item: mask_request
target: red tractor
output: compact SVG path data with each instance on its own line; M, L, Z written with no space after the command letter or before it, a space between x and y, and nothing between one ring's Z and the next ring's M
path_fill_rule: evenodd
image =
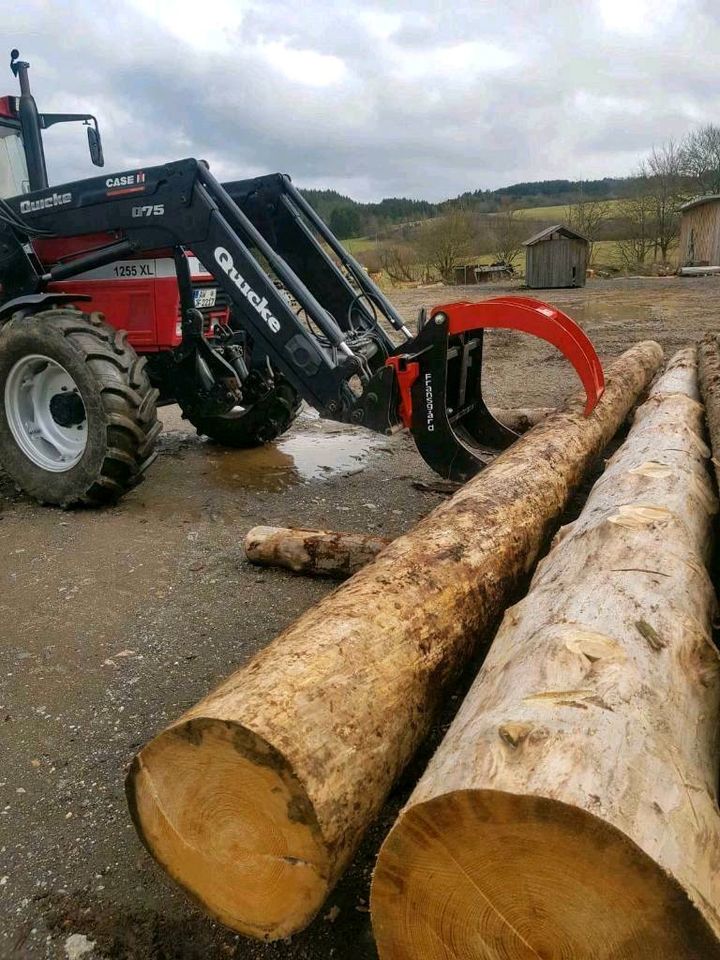
M539 335L561 349L575 366L586 389L589 412L603 390L602 371L594 349L580 329L559 311L531 299L500 298L480 304L453 304L421 313L413 336L384 295L319 218L287 176L278 174L220 185L203 161L188 159L49 187L41 132L53 124L78 121L86 124L92 163L104 166L98 123L92 115L39 113L29 88L28 66L14 49L10 64L20 83L20 96L0 97L0 463L20 487L42 502L64 505L112 503L142 478L160 430L155 406L176 402L198 431L228 446L245 447L272 440L289 427L303 399L327 417L388 433L406 426L412 431L422 456L443 476L466 480L486 461L490 451L514 441L515 435L493 419L481 397L482 329L507 326Z

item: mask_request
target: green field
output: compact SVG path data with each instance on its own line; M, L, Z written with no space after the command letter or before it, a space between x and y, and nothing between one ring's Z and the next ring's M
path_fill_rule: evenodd
M561 222L567 219L569 210L568 205L550 205L546 206L520 208L516 211L517 215L523 219L541 221L545 221L552 220L557 222ZM621 201L616 199L605 201L608 204L610 216L617 215L618 207Z
M595 268L600 269L607 267L618 269L622 269L624 265L619 253L619 246L618 241L612 240L596 241L593 248L593 261L591 266Z
M342 243L351 254L355 256L364 252L369 249L371 249L376 245L376 241L374 237L360 237L356 238L350 238L342 241Z
M562 222L567 221L569 213L569 205L561 204L544 206L519 208L516 211L517 216L524 220L543 222ZM371 248L376 244L376 239L372 237L360 237L344 240L343 243L353 255L358 255ZM610 217L618 215L620 200L614 199L607 201Z
M613 240L607 240L594 243L593 266L600 268L605 267L618 268L622 266L618 251L618 242ZM375 246L375 238L354 238L342 242L353 255L359 255ZM493 254L487 253L474 255L464 258L466 263L491 264L495 258ZM514 261L514 268L524 270L524 252L521 252ZM539 209L550 210L559 208L548 207Z
M594 243L592 267L599 270L621 270L624 266L619 254L617 241L605 240ZM528 221L528 236L533 232L531 221L544 222L552 221L562 222L568 218L568 207L564 205L549 205L544 207L522 208L516 212L522 219ZM377 243L375 236L346 239L343 243L352 255L359 256L375 247ZM488 253L471 255L463 259L468 263L489 264L495 260L494 256ZM523 249L516 258L513 265L520 275L524 274L525 258ZM619 200L609 200L611 214L617 210Z

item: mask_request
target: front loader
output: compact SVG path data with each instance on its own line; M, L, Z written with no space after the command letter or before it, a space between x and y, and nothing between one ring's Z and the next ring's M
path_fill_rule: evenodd
M489 413L482 396L483 329L501 327L533 333L559 348L574 365L586 391L588 414L603 392L603 372L591 343L575 323L555 308L529 298L501 297L480 303L455 303L421 311L416 332L409 330L386 297L331 232L285 174L219 184L204 161L187 159L49 187L41 131L54 123L80 121L87 125L92 162L103 165L100 136L94 116L39 113L29 88L27 65L13 51L10 64L20 81L21 96L0 99L0 429L0 463L21 488L43 502L63 505L112 503L143 476L160 430L155 407L175 401L200 433L235 447L271 441L289 427L303 399L325 417L385 433L409 428L424 459L443 477L464 481L516 437Z

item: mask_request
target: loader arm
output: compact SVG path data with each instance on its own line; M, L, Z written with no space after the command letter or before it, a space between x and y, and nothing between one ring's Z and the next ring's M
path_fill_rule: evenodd
M372 330L370 337L344 329L285 261L280 257L204 165L195 160L183 160L161 166L79 181L9 199L6 206L29 227L26 234L7 218L0 225L0 234L14 255L14 269L5 284L5 294L14 297L38 293L116 259L149 252L176 255L190 248L221 286L256 345L256 361L262 365L266 356L307 401L325 416L349 420L354 397L347 383L355 374L367 377L392 349L392 341L379 327ZM38 231L65 237L112 233L114 242L45 271L22 247ZM182 308L183 340L180 351L202 350L185 257L176 256ZM208 348L202 357L216 378L225 379L229 373ZM305 318L299 318L273 277L301 304ZM258 261L264 258L267 270Z
M202 162L191 159L80 181L17 196L0 207L0 277L6 302L55 291L61 296L63 282L121 258L145 254L174 256L181 302L182 341L174 356L196 379L203 409L222 412L239 403L270 368L285 377L298 393L324 416L386 433L409 426L425 459L443 475L464 480L486 461L489 449L506 445L515 437L491 417L481 397L482 328L508 326L538 335L559 347L574 364L588 392L588 412L602 391L602 373L595 352L578 327L566 315L537 302L503 297L489 305L457 304L437 309L414 337L378 288L312 210L287 177L280 175L221 185ZM223 340L210 343L204 333L201 314L194 307L187 251L191 250L227 294L236 323ZM80 237L106 233L107 243L46 269L31 243L42 251L42 236ZM252 338L251 367L246 366L243 336Z

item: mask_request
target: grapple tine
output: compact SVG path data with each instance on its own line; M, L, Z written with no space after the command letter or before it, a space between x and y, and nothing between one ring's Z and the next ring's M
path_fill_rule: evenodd
M593 370L600 396L604 388L604 375L602 366L592 343L580 326L571 318L558 308L536 299L527 297L500 296L502 297L492 298L494 302L501 302L531 306L541 311L545 316L550 316L565 329L567 333L575 338L579 345L583 347L587 358Z
M601 364L590 340L572 319L557 308L531 298L504 296L480 302L459 302L435 307L415 339L405 345L386 361L394 370L400 398L399 409L403 422L412 432L420 453L429 465L442 476L461 481L467 480L491 459L495 451L509 445L518 437L493 417L482 397L482 362L483 330L490 328L513 329L539 337L559 349L576 370L586 392L585 416L590 415L604 391L604 377Z
M547 341L561 351L574 367L586 391L585 415L589 415L599 400L604 389L604 377L601 364L592 344L582 329L568 316L553 306L531 298L517 297L499 297L477 303L461 302L434 307L430 318L441 312L449 317L449 336L479 329L497 328L514 329L531 334Z

